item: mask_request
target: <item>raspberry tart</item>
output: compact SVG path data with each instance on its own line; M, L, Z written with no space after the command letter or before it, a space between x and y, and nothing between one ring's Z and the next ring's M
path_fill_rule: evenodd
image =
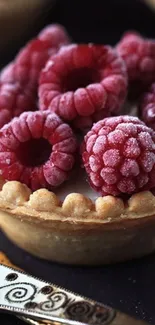
M63 45L57 53L52 54L42 70L38 72L35 80L28 77L29 82L23 87L23 74L20 80L9 79L15 76L12 69L12 63L2 72L0 91L0 118L2 119L0 133L0 226L9 239L20 247L33 254L44 259L71 264L94 265L113 263L144 256L155 251L155 133L151 125L143 113L143 121L138 118L138 106L133 110L130 104L129 114L125 116L126 110L126 103L121 113L121 107L124 103L127 92L127 84L126 63L111 46L87 44L83 45ZM148 107L154 104L154 84L150 91L142 97L141 112L148 112ZM40 33L38 38L49 43L51 39L51 26ZM37 87L39 102L37 111L34 105ZM36 86L39 77L39 87ZM63 33L61 38L64 43Z
M0 138L0 170L1 174L0 211L0 221L2 229L13 242L35 255L45 259L74 264L96 264L111 263L141 256L154 251L155 203L155 197L151 191L155 185L155 133L136 117L122 116L111 118L107 118L95 124L85 137L81 147L83 162L89 176L91 187L86 181L86 175L84 169L77 166L67 182L65 181L73 169L77 144L71 128L62 122L56 113L45 112L23 113L19 118L15 118L8 124L1 129ZM49 142L53 147L47 148L43 139ZM36 156L39 160L39 167L36 166L38 162Z

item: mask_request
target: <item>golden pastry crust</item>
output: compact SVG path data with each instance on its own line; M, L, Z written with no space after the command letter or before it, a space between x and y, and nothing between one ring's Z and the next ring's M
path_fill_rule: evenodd
M155 251L155 196L149 191L142 192L132 195L128 201L123 201L122 199L109 196L97 198L95 202L79 193L74 193L67 195L63 202L53 193L45 189L40 189L33 193L24 185L15 181L4 183L0 192L0 226L9 239L22 248L36 256L49 260L71 264L91 265L106 264L130 259L140 257Z
M66 196L66 197L62 203L55 194L45 189L40 189L32 193L30 189L25 185L16 181L11 181L3 184L0 193L0 210L7 211L21 216L25 216L25 218L34 217L34 222L38 220L36 219L50 221L56 220L88 223L89 221L92 223L106 223L126 220L129 219L137 219L155 215L155 196L149 191L140 192L132 195L129 200L123 201L122 199L113 197L114 196L98 197L94 202L90 199L79 193L72 193Z

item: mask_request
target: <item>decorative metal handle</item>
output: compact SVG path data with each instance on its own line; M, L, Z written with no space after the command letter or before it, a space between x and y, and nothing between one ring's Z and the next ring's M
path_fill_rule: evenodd
M146 323L138 321L111 308L92 300L86 298L79 295L56 286L56 285L47 283L34 277L0 264L0 309L3 311L13 313L18 316L22 316L27 319L32 319L32 324L36 324L35 320L40 320L43 324L46 320L55 324L80 325L141 325Z

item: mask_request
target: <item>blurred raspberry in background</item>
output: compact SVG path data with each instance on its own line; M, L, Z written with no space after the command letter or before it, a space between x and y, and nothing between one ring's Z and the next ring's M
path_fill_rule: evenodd
M136 30L145 36L154 38L154 29L155 13L153 9L155 6L155 0L107 0L109 1L97 0L93 1L87 0L62 0L0 0L0 61L1 66L5 64L11 60L19 49L22 46L31 38L35 36L46 24L57 22L65 26L75 42L91 42L109 44L116 44L122 35L126 30Z

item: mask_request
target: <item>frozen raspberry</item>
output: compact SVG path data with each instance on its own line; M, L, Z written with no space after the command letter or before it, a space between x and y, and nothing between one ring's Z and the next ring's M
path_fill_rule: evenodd
M155 83L153 84L152 84L150 88L146 94L145 92L141 98L139 107L140 113L142 120L144 120L145 123L154 130L155 130Z
M35 110L37 109L37 105L35 96L33 96L32 92L25 88L21 88L19 84L1 84L0 87L0 128L5 124L9 122L13 117L18 116L23 112L26 111Z
M129 80L130 88L131 92L135 95L142 92L148 86L155 80L155 41L143 38L142 36L135 32L127 32L123 37L118 44L116 48L118 52L124 60L126 64Z
M61 48L59 52L48 60L40 76L39 96L40 102L40 108L43 110L49 109L55 112L65 120L72 121L74 125L83 128L83 126L91 126L97 115L109 115L109 113L118 111L125 100L127 89L127 81L125 65L122 59L117 55L116 51L109 46L85 45L77 45L73 44Z
M0 78L0 82L1 84L4 83L16 83L14 73L14 62L12 62L10 63L1 70Z
M117 117L105 118L105 119L95 124L85 137L82 147L82 154L83 162L89 177L91 186L103 195L109 195L120 196L124 194L131 194L145 189L149 190L155 186L155 179L154 175L155 171L155 135L152 129L147 127L142 121L135 117L127 116L119 116Z
M38 38L43 41L47 41L50 43L51 47L56 47L54 48L60 47L65 44L68 44L70 41L69 35L67 33L64 27L59 24L52 24L47 26L39 33Z
M64 28L60 25L50 25L41 31L37 38L32 40L24 47L20 51L17 55L14 62L10 64L2 70L0 78L1 82L9 83L18 82L22 85L29 86L37 91L36 87L37 87L39 75L41 70L50 56L58 51L61 46L69 43L69 38Z
M44 112L25 112L18 117L13 119L10 123L6 124L0 131L0 173L6 180L15 180L20 181L28 185L33 190L43 187L51 189L60 185L68 178L70 172L73 167L75 159L74 158L77 145L76 140L71 128L66 124L64 124L60 118L54 113Z
M36 108L37 96L38 80L41 70L44 66L48 58L53 54L57 52L62 45L69 43L69 38L64 28L60 25L50 25L43 29L37 38L29 42L18 54L13 62L12 62L3 69L0 76L0 81L1 85L0 92L0 127L2 127L5 123L9 122L12 117L17 116L24 111L35 110Z

